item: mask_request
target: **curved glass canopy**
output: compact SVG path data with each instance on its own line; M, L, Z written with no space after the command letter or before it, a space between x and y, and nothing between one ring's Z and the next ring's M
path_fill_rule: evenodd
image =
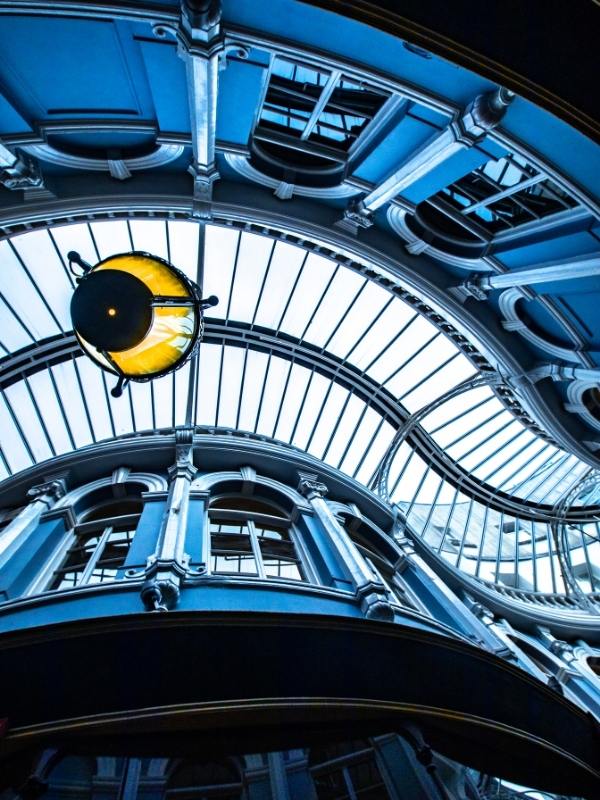
M475 348L441 319L430 319L394 291L394 284L373 270L368 277L348 265L287 241L229 227L194 222L132 219L75 224L28 232L0 242L0 431L0 478L54 456L124 434L189 424L246 431L293 445L370 486L398 428L416 411L478 374ZM590 473L589 467L542 436L526 415L491 386L478 386L451 398L426 416L404 442L390 465L389 498L401 508L414 530L446 559L481 579L540 592L564 592L550 525L554 505ZM221 302L206 319L205 338L196 363L148 384L130 385L121 400L111 398L105 374L81 354L70 328L69 305L74 286L65 261L71 249L91 263L128 250L143 250L169 260L200 285L204 295L216 294ZM597 523L581 507L592 499L582 496L568 536L573 565L579 570L582 586L590 592L600 589L600 546Z

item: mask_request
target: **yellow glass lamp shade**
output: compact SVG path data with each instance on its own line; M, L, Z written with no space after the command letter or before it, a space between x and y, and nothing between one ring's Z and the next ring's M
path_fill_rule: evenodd
M185 363L194 350L202 331L202 309L218 302L214 296L203 302L197 286L168 262L146 253L136 252L112 256L91 267L83 262L77 253L70 252L69 262L79 264L83 271L71 302L71 315L76 336L87 355L104 369L118 375L120 380L112 395L118 396L127 380L145 381L172 371Z

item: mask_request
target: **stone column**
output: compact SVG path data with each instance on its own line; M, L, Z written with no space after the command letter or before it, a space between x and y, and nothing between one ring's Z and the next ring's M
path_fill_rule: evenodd
M176 461L169 470L170 484L166 512L159 535L155 556L150 558L147 571L148 579L142 588L141 597L148 610L167 610L174 607L178 603L181 581L186 573L189 559L185 554L184 549L188 518L190 486L197 471L193 463L193 429L188 428L176 431Z
M385 587L378 577L372 571L356 546L342 527L329 507L325 499L328 490L327 486L319 481L317 474L299 472L299 490L308 500L321 524L349 572L356 587L356 592L363 612L367 618L393 622L394 614L386 593Z
M32 500L12 521L0 534L0 570L12 556L25 542L37 527L41 514L52 508L55 502L65 495L65 483L63 479L53 479L41 484L36 485L30 488L26 495Z

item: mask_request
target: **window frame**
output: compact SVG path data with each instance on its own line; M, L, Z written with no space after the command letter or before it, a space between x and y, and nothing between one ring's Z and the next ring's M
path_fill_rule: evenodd
M296 585L318 584L315 571L302 540L302 537L290 514L281 509L282 516L271 515L256 511L237 509L216 508L211 505L216 501L227 500L244 500L243 495L221 495L213 498L208 506L205 521L207 534L207 573L213 576L271 581L282 581ZM240 524L240 527L247 527L251 553L255 563L257 572L253 574L232 571L228 572L213 569L212 525L228 521ZM295 556L292 563L296 565L301 578L292 578L267 574L263 560L263 554L260 543L261 538L256 531L257 525L271 526L276 531L281 528L286 531ZM272 506L271 502L252 495L253 498Z

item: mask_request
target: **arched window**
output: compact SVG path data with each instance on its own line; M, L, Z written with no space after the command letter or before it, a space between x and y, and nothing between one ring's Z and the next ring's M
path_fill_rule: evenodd
M168 780L165 796L167 800L209 800L209 798L218 798L222 800L242 800L242 782L239 772L232 761L228 760L201 763L186 761L180 762L173 770Z
M498 159L492 159L417 205L414 214L407 217L407 224L414 234L437 249L449 254L467 258L477 259L496 246L500 238L523 226L529 225L556 214L567 212L577 206L577 201L518 154L510 153Z
M381 89L353 79L336 70L316 68L276 56L271 68L264 98L250 143L251 163L259 170L277 180L310 187L336 186L342 182L346 174L349 161L356 158L365 131L391 95Z
M114 580L118 572L123 566L129 550L142 509L142 502L139 496L127 496L102 500L79 515L79 520L73 532L74 538L60 565L54 571L47 587L50 590L66 589L84 585L97 584Z
M210 571L215 574L254 576L262 578L278 578L299 581L306 580L306 573L298 553L296 535L288 514L273 504L253 497L235 496L229 495L212 500L209 511L211 546Z
M358 740L341 743L330 744L324 747L311 749L309 764L318 800L385 800L390 797L377 763L374 749L367 741Z

